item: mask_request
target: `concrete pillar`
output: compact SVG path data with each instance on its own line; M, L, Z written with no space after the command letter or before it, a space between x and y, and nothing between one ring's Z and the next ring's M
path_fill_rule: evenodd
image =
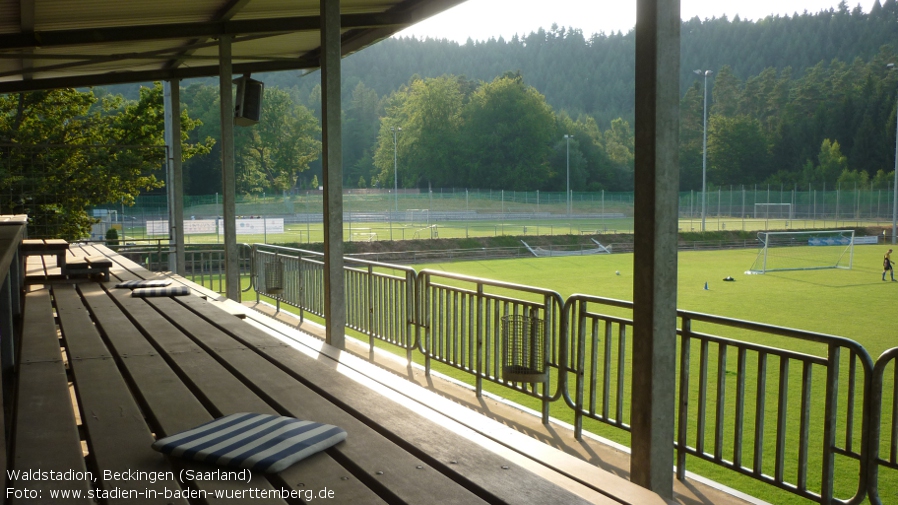
M169 203L169 218L170 238L174 246L175 254L169 256L169 267L171 271L183 276L185 272L185 242L183 224L183 182L181 156L181 142L180 103L179 80L164 81L164 107L165 143L168 148L167 154L168 158L167 188Z
M322 166L324 193L323 197L324 211L324 276L326 335L326 343L340 348L344 348L345 332L345 316L346 308L344 291L343 260L342 187L341 65L340 0L329 0L320 3L321 35L321 48L322 132Z
M236 242L236 204L235 200L236 190L234 136L234 126L233 122L234 108L232 89L231 35L224 35L219 38L220 68L221 138L222 166L222 177L224 245L226 291L227 298L240 302L241 296L239 270L239 260Z
M680 0L637 0L635 98L635 174L634 323L632 381L631 481L669 498L673 495L673 449L675 416L676 352L678 125L680 40Z

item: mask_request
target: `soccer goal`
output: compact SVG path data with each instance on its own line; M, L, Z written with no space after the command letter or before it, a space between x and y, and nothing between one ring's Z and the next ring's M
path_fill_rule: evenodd
M838 268L851 270L853 257L854 230L836 230L830 231L783 232L758 232L758 238L761 247L754 263L746 273L751 274L761 274L773 271L804 270Z
M754 203L754 219L782 219L793 220L792 203Z

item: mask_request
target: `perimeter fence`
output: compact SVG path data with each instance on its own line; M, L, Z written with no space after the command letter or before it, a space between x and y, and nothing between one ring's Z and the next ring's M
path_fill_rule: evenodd
M407 190L352 190L344 191L344 235L348 241L402 240L512 235L536 235L630 233L633 229L634 194L630 192L533 192L461 189ZM679 229L685 231L812 229L853 226L886 226L892 222L892 189L854 188L788 188L766 186L717 187L707 192L703 220L700 191L681 192L679 199ZM262 227L268 227L271 219L279 220L275 231L253 227L250 241L307 243L323 241L321 191L304 191L286 194L237 197L236 212L238 218L261 218ZM152 238L167 233L167 201L164 195L139 196L133 207L112 204L93 208L94 216L114 226L119 223L126 238ZM220 241L222 232L219 220L223 213L221 195L185 196L184 211L185 220L198 221L209 220L211 228L186 229L188 242Z

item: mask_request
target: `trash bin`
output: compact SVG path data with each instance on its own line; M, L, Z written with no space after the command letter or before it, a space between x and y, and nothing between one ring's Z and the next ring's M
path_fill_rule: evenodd
M275 259L277 260L266 262L264 266L265 293L269 294L273 294L277 295L283 293L284 289L284 265L282 261Z
M513 382L542 383L548 382L548 374L544 352L545 340L543 321L537 318L525 316L503 316L501 320L504 343L504 359L502 372L503 380Z

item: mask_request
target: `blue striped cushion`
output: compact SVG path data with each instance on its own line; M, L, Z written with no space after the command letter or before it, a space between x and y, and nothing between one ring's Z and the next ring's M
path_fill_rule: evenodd
M190 294L190 289L186 286L176 286L172 287L161 287L139 288L132 290L131 295L133 297L159 297L182 296L186 296Z
M186 459L232 467L243 468L270 473L278 472L304 458L335 445L347 437L346 431L336 426L300 420L294 418L262 414L238 413L220 418L192 429L157 440L152 446L157 451Z
M159 279L155 280L133 280L120 282L116 284L115 288L127 288L132 289L136 288L159 287L167 286L173 282L169 279Z

